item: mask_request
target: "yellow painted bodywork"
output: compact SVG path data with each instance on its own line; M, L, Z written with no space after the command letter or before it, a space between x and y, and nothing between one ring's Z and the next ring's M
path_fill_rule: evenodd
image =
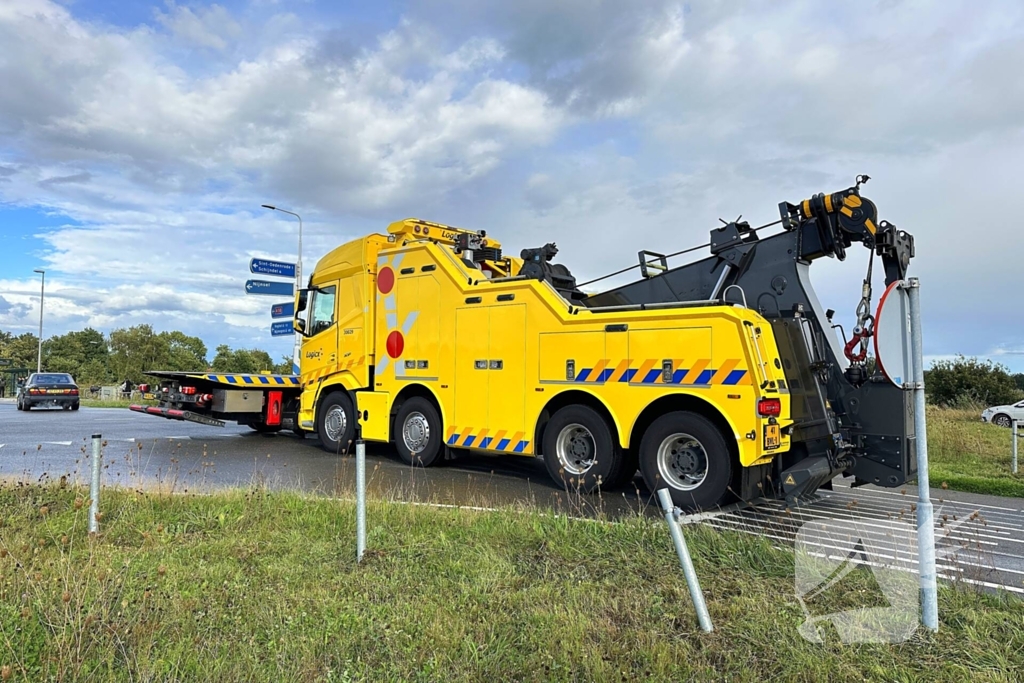
M548 403L567 390L589 394L607 408L622 447L637 445L633 427L645 409L661 397L683 394L702 399L728 422L743 465L763 464L791 446L784 428L780 447L766 451L763 436L768 420L757 415L757 400L764 396L781 399L780 427L791 425L788 392L777 388L784 378L770 324L755 311L737 306L699 306L604 312L570 304L546 282L531 279L490 281L482 270L466 265L450 247L459 232L453 228L411 219L390 225L390 236L372 235L339 247L320 260L310 280L313 287L338 286L336 325L302 341L300 378L303 386L299 421L307 429L314 424L314 409L325 388L341 386L353 393L364 438L386 441L391 438L390 407L401 391L414 384L427 388L439 404L446 443L450 446L529 455L538 452L537 426ZM519 259L484 264L496 276L519 271Z

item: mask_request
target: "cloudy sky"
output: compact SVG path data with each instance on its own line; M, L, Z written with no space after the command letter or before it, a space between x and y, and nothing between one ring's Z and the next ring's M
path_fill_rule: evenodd
M47 335L91 325L102 330L144 322L201 335L209 345L258 346L284 356L291 342L269 337L269 298L244 295L248 259L254 256L290 259L297 249L294 219L258 208L270 202L303 214L306 270L330 247L408 216L490 231L512 251L556 240L562 260L582 281L632 263L639 248L668 252L703 242L719 217L742 215L756 225L777 218L777 203L848 187L859 172L873 176L863 193L877 202L881 217L915 234L926 317L926 354L988 356L1024 371L1024 325L1019 321L1022 227L1017 202L1024 163L1024 3L868 0L847 5L811 1L631 2L592 0L413 0L390 3L231 1L217 4L100 0L0 0L0 330L33 331L38 321L38 268L47 268ZM846 262L821 261L812 268L819 296L850 325L868 252L856 246Z

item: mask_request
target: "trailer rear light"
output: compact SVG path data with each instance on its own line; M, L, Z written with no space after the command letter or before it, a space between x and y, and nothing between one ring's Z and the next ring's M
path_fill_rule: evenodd
M150 389L150 388L148 384L142 384L138 385L138 390L143 393L148 393Z
M764 417L778 417L781 413L781 400L777 398L763 398L758 401L758 413Z
M197 391L196 387L181 387L180 392L184 395L196 395Z
M196 403L210 403L213 399L213 394L205 394L197 397L196 399Z

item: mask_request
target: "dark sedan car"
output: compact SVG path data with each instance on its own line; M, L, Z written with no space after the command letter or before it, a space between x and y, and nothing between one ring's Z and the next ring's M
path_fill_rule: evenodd
M17 400L17 410L29 410L34 407L60 407L66 410L78 410L80 405L79 389L70 375L65 373L33 373L20 389Z

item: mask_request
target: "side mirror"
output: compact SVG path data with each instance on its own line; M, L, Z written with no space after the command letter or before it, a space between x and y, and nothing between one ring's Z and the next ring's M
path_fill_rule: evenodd
M293 329L297 332L305 336L305 320L295 317L293 320Z

